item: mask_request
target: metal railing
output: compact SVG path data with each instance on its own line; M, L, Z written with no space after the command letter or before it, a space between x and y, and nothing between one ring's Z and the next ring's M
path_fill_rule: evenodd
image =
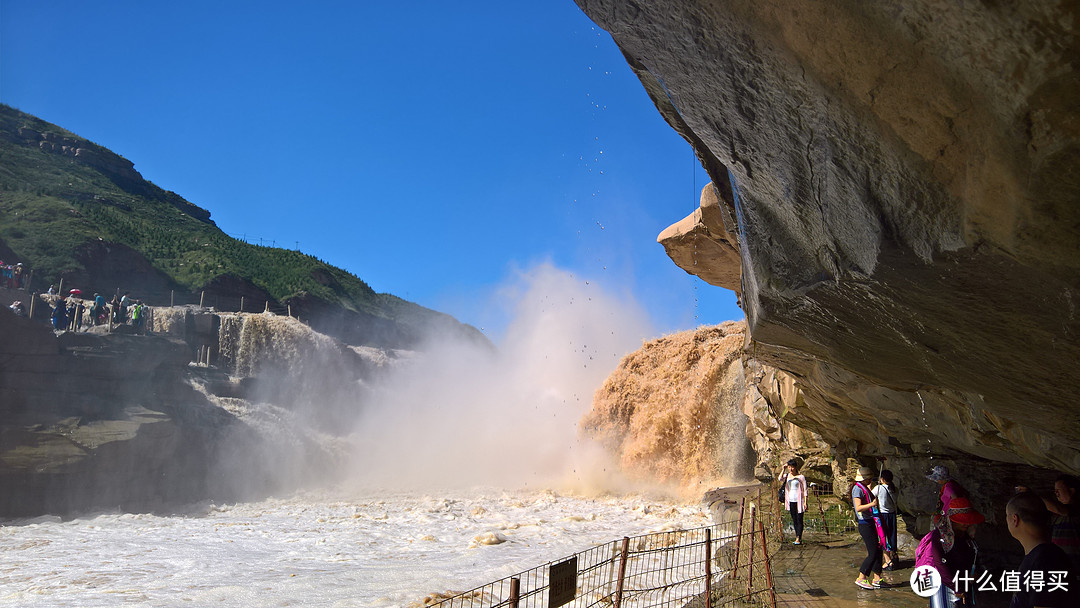
M810 531L830 536L837 536L858 530L857 523L851 505L835 495L832 484L810 484L806 508L803 521L804 533ZM793 533L792 524L784 506L775 501L775 515L782 524L777 528L779 533ZM779 482L773 482L773 494L780 488Z
M768 556L778 548L776 535L767 536L766 531L778 528L773 509L758 507L762 504L760 492L755 500L742 499L737 518L733 507L722 523L702 528L657 533L623 538L476 588L464 593L431 595L423 599L423 606L450 608L594 607L617 608L685 607L714 608L741 606L777 606Z

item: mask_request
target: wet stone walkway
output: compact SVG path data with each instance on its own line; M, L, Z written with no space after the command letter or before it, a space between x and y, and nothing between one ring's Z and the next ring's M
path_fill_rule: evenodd
M822 534L811 535L808 531L801 546L792 545L790 539L771 557L772 573L778 608L848 608L857 607L926 608L930 601L915 595L909 582L914 566L914 556L901 553L897 570L883 572L883 577L890 586L873 590L862 589L854 584L860 564L865 556L865 548L860 538L854 533L826 536ZM995 594L995 598L983 595L978 598L980 608L992 608L1007 607L1009 598L1003 594Z
M912 590L908 582L912 571L913 559L901 560L902 569L882 573L889 586L874 590L863 589L853 584L866 551L860 538L850 533L846 535L815 538L809 535L804 536L804 544L796 546L786 542L772 560L772 570L778 608L837 608L881 606L899 608L925 608L929 601L919 597Z

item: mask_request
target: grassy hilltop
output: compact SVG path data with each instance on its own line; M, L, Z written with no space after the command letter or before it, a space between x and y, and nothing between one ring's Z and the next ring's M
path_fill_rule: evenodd
M457 324L452 318L389 294L377 294L359 277L298 251L249 244L226 235L211 221L209 212L143 179L128 160L69 131L0 103L0 252L6 251L34 270L34 286L42 289L63 278L66 286L110 292L116 277L103 277L99 268L118 265L104 262L110 256L126 256L122 268L139 268L147 286L143 295L164 304L170 289L195 293L210 286L219 292L238 283L266 294L277 304L296 301L315 302L323 312L329 307L407 326ZM129 284L124 287L138 292L141 286Z

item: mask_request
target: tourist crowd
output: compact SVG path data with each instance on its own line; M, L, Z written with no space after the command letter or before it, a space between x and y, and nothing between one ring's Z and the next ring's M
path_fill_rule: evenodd
M977 571L978 547L974 539L977 526L985 522L985 517L975 509L967 491L945 466L934 466L925 477L937 485L938 504L931 519L932 528L918 543L911 586L916 587L916 575L932 569L940 583L928 600L931 608L969 608L975 606L975 592L1004 591L1013 593L1010 608L1050 607L1080 608L1080 480L1071 475L1060 475L1055 481L1052 494L1041 495L1019 485L1005 506L1006 528L1023 548L1024 556L1017 570L1007 571L994 579L988 570ZM882 470L876 475L871 467L859 467L850 494L859 532L867 551L854 584L866 590L894 586L884 580L882 571L898 568L897 517L900 512L892 471ZM798 463L793 459L788 461L779 477L778 499L790 511L795 537L793 544L801 545L808 490L806 478L798 473Z
M30 272L21 263L11 264L7 264L2 260L0 260L0 287L5 287L11 289L24 289L26 285Z
M81 291L77 289L71 290L66 298L56 293L56 286L51 286L43 298L51 308L51 323L55 331L88 331L92 326L107 325L131 325L137 333L146 333L146 319L150 308L140 300L131 298L130 292L114 295L110 302L96 292L91 300L86 300L81 297ZM28 312L24 303L16 300L9 307L16 316L26 316Z

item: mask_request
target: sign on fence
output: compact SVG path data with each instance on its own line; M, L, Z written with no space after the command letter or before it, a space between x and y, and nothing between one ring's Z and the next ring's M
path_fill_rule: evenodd
M577 587L577 555L567 560L550 566L549 571L549 591L548 608L555 608L567 604L575 599Z

